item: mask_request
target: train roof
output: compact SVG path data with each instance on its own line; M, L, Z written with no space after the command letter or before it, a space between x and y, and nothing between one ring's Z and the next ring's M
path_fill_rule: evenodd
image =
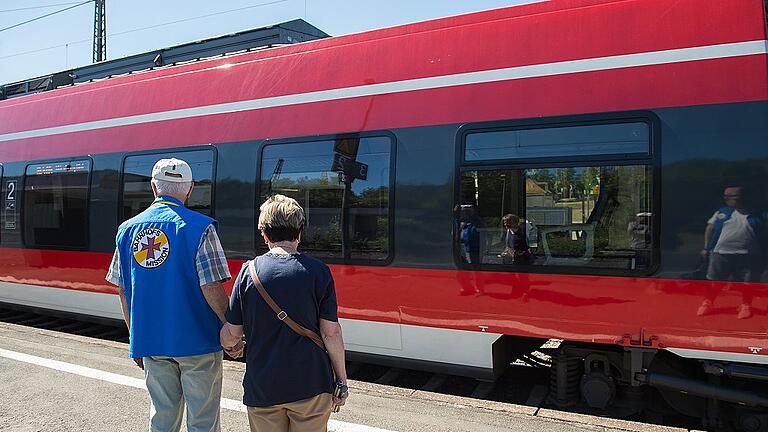
M102 80L106 78L114 79L142 72L163 74L176 72L181 68L190 71L211 67L207 61L215 61L225 57L227 62L231 62L233 56L238 55L236 63L260 59L264 59L379 39L397 37L406 35L511 18L520 18L559 11L626 2L626 0L534 0L530 3L424 21L341 36L332 37L301 19L255 29L210 38L84 66L0 86L0 101ZM144 75L145 80L158 75Z
M325 38L329 35L301 19L291 21L259 28L227 34L120 58L110 60L24 80L0 86L0 100L53 90L59 87L87 82L110 77L144 71L217 57L267 48Z
M132 150L179 147L190 145L369 131L394 128L714 104L761 101L768 100L765 1L711 2L704 8L698 0L555 0L499 9L241 53L121 75L11 99L0 101L0 161L15 161Z

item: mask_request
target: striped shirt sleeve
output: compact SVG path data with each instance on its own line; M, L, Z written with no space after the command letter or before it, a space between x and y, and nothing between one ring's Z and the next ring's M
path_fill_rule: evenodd
M209 225L202 237L201 241L197 254L196 263L196 267L201 286L216 282L223 282L231 279L231 275L227 263L226 257L217 234L216 230L213 225Z
M108 272L105 278L108 282L114 285L121 287L123 286L120 270L120 261L119 250L116 248L114 252L112 261Z

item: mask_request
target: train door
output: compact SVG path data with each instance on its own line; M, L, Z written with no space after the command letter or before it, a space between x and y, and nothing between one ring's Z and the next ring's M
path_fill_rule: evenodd
M5 247L18 245L20 240L18 235L19 225L18 221L19 201L20 197L19 186L22 180L17 175L18 163L0 165L0 240Z

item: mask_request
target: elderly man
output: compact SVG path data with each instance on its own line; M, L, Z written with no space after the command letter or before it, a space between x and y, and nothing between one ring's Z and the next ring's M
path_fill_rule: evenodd
M768 215L756 207L752 191L739 185L726 187L723 196L725 206L716 211L708 221L704 235L704 247L700 253L709 259L706 279L736 282L759 282L766 265L765 258L768 251ZM752 298L748 290L742 293L742 303L739 307L737 318L742 319L750 318L752 314L751 306ZM710 295L702 304L697 312L699 316L709 314L713 308L714 296Z
M228 300L221 283L231 277L216 231L217 221L185 208L184 203L192 191L192 171L187 163L178 159L161 159L153 167L151 184L156 199L145 211L123 223L118 229L115 254L106 280L119 286L123 315L130 334L130 355L138 366L144 370L147 388L151 399L150 432L178 431L181 426L184 402L186 406L188 432L219 431L219 409L222 380L222 348L219 342L220 323L224 322Z

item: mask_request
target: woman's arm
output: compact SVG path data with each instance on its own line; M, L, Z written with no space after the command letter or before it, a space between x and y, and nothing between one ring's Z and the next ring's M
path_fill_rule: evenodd
M341 327L339 322L320 319L320 332L331 362L331 364L337 380L346 385L347 383L347 376L345 364L345 351ZM341 406L345 404L348 394L347 392L339 398L334 399L335 404Z

